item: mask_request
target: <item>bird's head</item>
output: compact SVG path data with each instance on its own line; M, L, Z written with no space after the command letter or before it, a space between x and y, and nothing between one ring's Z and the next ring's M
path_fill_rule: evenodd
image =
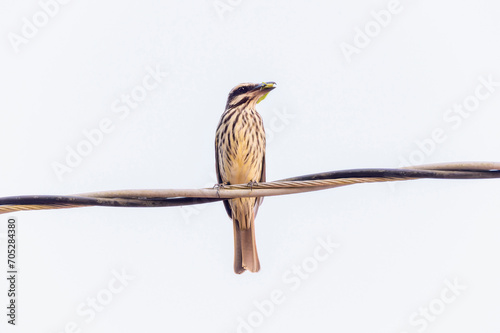
M276 82L263 82L258 84L252 83L246 83L240 84L236 86L230 91L227 102L226 109L232 108L240 106L249 106L253 107L267 96L268 93L276 87Z

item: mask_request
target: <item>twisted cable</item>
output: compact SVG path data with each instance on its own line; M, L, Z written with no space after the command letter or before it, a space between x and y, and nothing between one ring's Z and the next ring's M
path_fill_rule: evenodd
M127 190L105 191L60 196L48 195L14 196L0 198L0 214L18 211L31 210L56 209L95 206L124 207L166 207L192 205L220 201L226 199L245 197L259 197L283 195L315 191L362 183L367 183L424 179L477 179L500 178L500 163L494 162L458 162L415 166L397 169L357 169L325 172L289 178L270 182L247 184L223 185L217 185L213 188L191 189L175 189Z

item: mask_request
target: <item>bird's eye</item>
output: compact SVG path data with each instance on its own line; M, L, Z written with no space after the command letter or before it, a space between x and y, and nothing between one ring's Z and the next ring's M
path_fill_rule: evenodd
M248 91L248 87L241 87L237 89L238 94L242 94L247 92Z

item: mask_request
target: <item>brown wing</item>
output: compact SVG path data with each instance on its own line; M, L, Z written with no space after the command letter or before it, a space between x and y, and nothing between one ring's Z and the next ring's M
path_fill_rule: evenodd
M223 183L220 173L219 165L218 142L218 138L216 135L215 148L215 152L216 170L216 174L219 185ZM227 213L230 219L231 218L232 220L232 211L228 200L224 200L223 203L225 207Z
M257 182L266 182L266 168L265 155L264 153L262 164L262 168L260 180ZM254 217L256 217L259 207L262 203L264 199L263 197L258 197L255 203L254 210Z
M262 167L261 176L259 182L266 182L266 170L265 153L263 157Z

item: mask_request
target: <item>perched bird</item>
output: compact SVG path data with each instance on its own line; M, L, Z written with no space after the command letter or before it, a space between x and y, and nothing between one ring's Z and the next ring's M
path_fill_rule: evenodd
M220 186L231 184L251 184L266 181L265 164L265 149L266 143L265 132L262 118L256 110L256 104L263 100L272 89L276 87L276 82L264 82L259 84L247 83L241 84L235 87L230 91L224 113L222 115L216 131L215 148L216 154L216 170L218 181ZM256 246L254 221L259 207L264 198L253 198L249 197L224 200L225 209L233 222L234 238L234 271L239 274L245 271L258 272L260 267Z

